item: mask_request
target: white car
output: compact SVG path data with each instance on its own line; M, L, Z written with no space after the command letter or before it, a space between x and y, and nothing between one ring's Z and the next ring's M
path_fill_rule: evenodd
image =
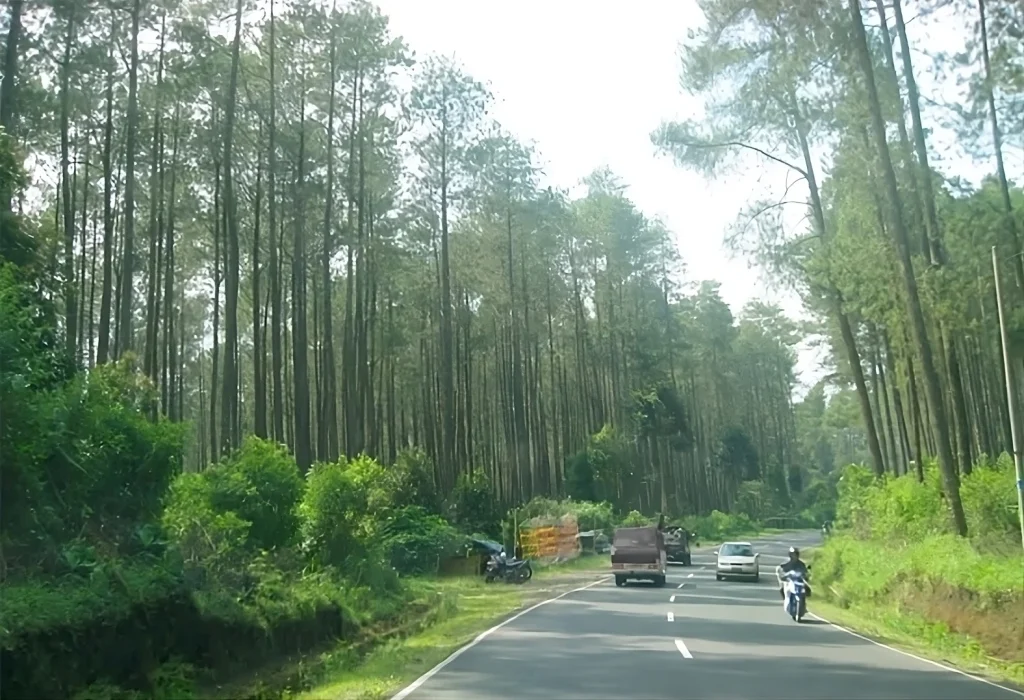
M755 581L759 581L759 554L755 553L752 545L748 542L726 542L714 553L717 555L716 580L720 581L730 576L739 576L751 578Z

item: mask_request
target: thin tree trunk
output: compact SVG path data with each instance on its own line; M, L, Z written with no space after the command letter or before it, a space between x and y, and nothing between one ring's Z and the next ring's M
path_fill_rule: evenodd
M1014 246L1013 267L1018 288L1024 292L1024 249L1017 228L1017 224L1014 215L1003 157L1002 137L999 125L994 95L994 87L988 42L988 35L985 11L985 0L977 0L978 5L982 45L982 55L985 74L984 90L989 112L1001 199L1004 211L1008 237Z
M74 5L70 6L65 33L64 54L61 66L61 99L60 130L61 152L61 175L62 183L64 249L63 286L65 321L65 353L69 361L75 362L77 358L77 295L75 275L75 217L72 201L73 185L69 170L70 154L70 78L72 50L75 42L76 21Z
M104 174L104 225L102 282L97 359L97 364L105 364L109 358L110 331L113 276L114 212L112 207L113 189L112 147L113 125L113 45L114 23L112 11L111 29L112 39L109 44L108 50L105 100L106 108L102 162Z
M273 434L275 440L285 441L283 400L284 396L283 374L284 354L282 347L282 273L279 260L280 240L277 227L276 150L276 113L275 8L274 0L270 0L269 41L270 103L268 146L268 210L269 226L268 230L269 256L268 262L271 274L271 339L273 408L272 412Z
M891 229L895 237L901 265L911 326L922 363L926 393L931 414L933 431L938 441L939 460L945 492L952 511L954 523L959 534L966 537L967 525L959 490L959 481L952 452L945 437L949 429L941 389L922 310L910 252L908 235L903 217L898 185L889 152L885 125L874 80L874 71L858 0L850 0L849 4L853 21L858 57L866 86L875 142L880 158L890 207ZM897 24L901 24L901 15L897 9ZM894 3L898 9L899 0Z
M294 222L292 268L292 341L294 396L294 452L298 466L305 473L311 465L310 397L308 359L306 288L306 246L303 222L304 177L306 153L305 129L306 77L303 72L301 79L298 162L294 198Z
M125 170L123 246L120 287L118 335L117 353L123 355L132 349L134 340L133 327L135 242L135 163L137 144L138 118L138 76L139 60L138 41L140 26L141 0L134 0L132 4L131 19L131 61L129 73L129 84Z
M239 419L238 386L238 306L240 259L238 208L234 182L233 159L234 133L240 52L243 0L238 0L236 7L235 29L225 119L223 167L224 205L227 223L226 229L225 350L222 396L221 438L226 453L239 445L240 437L237 427Z

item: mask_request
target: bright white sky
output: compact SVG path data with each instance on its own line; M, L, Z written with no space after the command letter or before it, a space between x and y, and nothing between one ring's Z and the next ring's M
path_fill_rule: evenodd
M660 217L676 235L691 280L714 279L722 283L721 293L736 314L747 301L757 297L777 302L793 317L801 315L800 301L791 294L773 292L744 259L732 259L723 247L723 235L742 207L767 188L781 193L786 173L751 162L751 170L743 176L712 182L674 166L669 158L656 156L648 134L664 120L682 119L699 113L700 102L682 93L678 85L678 44L689 29L698 28L704 19L694 0L637 0L628 6L613 0L521 0L513 4L471 0L376 0L394 29L418 54L439 53L455 56L475 78L487 84L496 97L494 116L519 139L535 141L553 185L571 188L593 169L606 165L629 185L628 194L645 214ZM933 50L956 49L962 41L954 38L964 25L930 21L926 30L915 24L906 9L909 31ZM805 388L821 376L819 355L805 347L797 367ZM977 182L983 171L994 167L953 158L936 165ZM953 95L917 70L923 95L953 100ZM949 153L950 134L935 133L930 144L933 153ZM931 127L941 115L925 113L924 120ZM1024 164L1019 157L1011 175L1019 176ZM918 54L914 62L928 63Z

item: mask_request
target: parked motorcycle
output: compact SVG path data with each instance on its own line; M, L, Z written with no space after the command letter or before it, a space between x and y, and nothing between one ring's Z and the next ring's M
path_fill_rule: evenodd
M499 557L492 557L488 563L485 572L485 583L491 583L499 579L506 583L524 583L532 578L532 568L528 559L518 560L514 559L510 560Z
M789 616L795 621L799 623L807 613L806 600L809 590L809 585L803 574L797 571L791 571L784 574L782 578L784 589L784 608Z

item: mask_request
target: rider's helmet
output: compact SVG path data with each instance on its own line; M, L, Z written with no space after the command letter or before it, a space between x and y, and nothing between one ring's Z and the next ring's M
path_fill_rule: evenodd
M800 554L799 550L795 547L790 547L789 552L789 556L791 560L798 559Z

